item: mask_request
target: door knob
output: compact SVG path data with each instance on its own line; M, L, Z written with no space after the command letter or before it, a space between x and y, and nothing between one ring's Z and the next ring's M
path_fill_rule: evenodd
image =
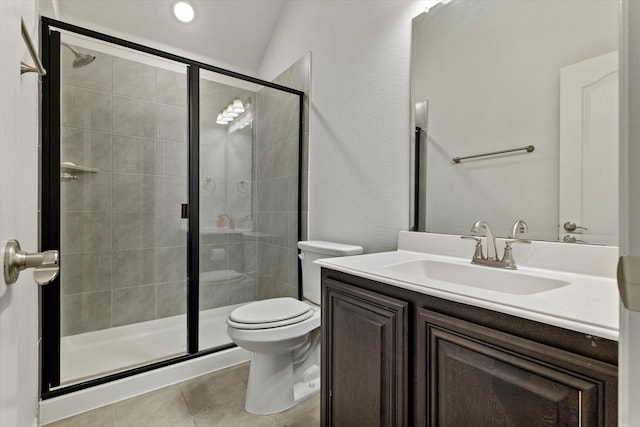
M4 262L4 278L7 285L12 284L16 282L21 271L28 268L34 268L34 280L40 285L46 285L55 279L59 272L59 254L57 250L52 250L36 253L28 253L21 250L19 242L12 239L7 242L5 249Z
M572 232L576 230L577 229L588 230L588 228L584 227L577 226L575 222L568 221L564 223L563 226L566 231Z

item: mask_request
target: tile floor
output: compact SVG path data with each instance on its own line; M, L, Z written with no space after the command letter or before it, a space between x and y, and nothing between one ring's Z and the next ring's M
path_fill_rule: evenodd
M316 427L320 425L320 396L316 396L284 412L268 416L259 416L250 414L244 411L244 402L249 364L242 364L237 366L202 376L100 408L60 421L46 425L46 427L209 427L217 426L232 427L264 427L269 426L292 427Z

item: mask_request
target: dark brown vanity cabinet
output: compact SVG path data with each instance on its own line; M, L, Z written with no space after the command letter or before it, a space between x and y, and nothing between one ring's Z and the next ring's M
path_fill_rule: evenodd
M408 333L408 303L333 280L327 279L324 283L322 322L325 326L322 346L323 362L323 425L352 427L359 426L406 426L407 407L406 394L407 385Z
M549 325L421 294L323 268L322 420L324 426L617 426L617 343Z

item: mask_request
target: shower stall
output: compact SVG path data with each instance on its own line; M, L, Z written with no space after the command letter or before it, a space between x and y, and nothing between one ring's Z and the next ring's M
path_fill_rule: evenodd
M61 276L42 290L42 394L44 399L234 346L226 334L226 317L232 309L246 302L278 296L298 297L300 276L296 245L301 235L300 215L302 116L302 92L43 17L43 58L49 72L43 82L43 117L41 220L42 249L60 249Z

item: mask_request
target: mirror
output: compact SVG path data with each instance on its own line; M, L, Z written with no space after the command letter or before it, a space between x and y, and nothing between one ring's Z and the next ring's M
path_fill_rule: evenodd
M472 224L479 219L487 220L497 236L507 237L515 220L527 221L529 231L525 238L562 242L618 245L618 0L453 0L434 7L414 19L411 74L412 122L415 128L413 148L413 230L439 233L468 234Z

